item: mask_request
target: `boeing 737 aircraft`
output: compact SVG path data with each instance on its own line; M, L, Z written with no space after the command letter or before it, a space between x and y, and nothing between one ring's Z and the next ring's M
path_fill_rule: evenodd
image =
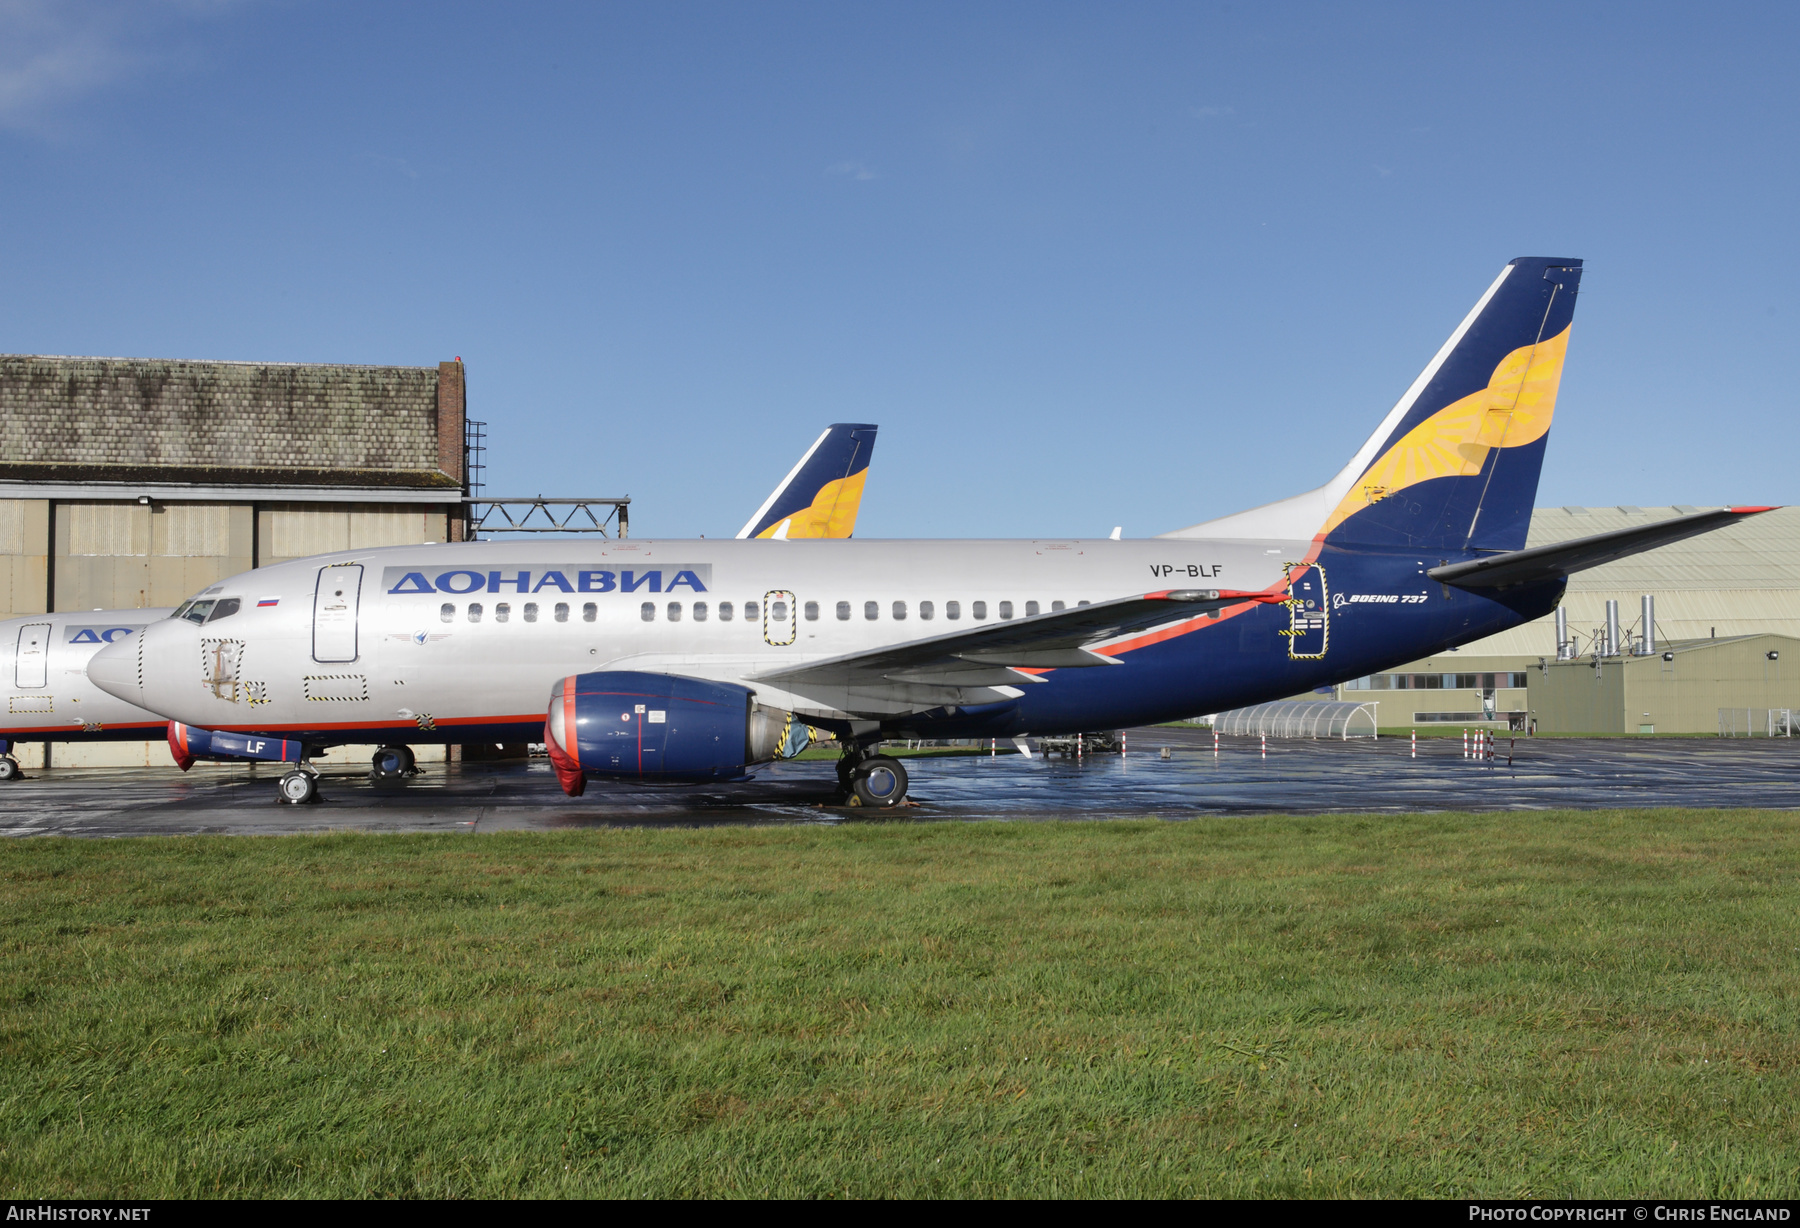
M1280 502L1148 540L894 541L550 541L460 544L354 551L252 571L206 589L164 620L94 656L89 677L110 693L187 725L315 744L339 741L545 741L564 789L579 795L587 779L733 779L774 756L796 720L831 731L848 747L839 769L846 793L863 805L898 805L908 789L904 767L878 751L882 739L1043 735L1146 724L1268 701L1427 656L1550 613L1573 572L1728 524L1763 508L1704 513L1547 547L1524 547L1568 342L1582 264L1570 259L1520 258L1506 267L1349 463L1326 486ZM287 800L308 800L316 787L304 764L280 782Z
M16 742L142 741L168 734L170 721L92 686L85 671L90 657L106 644L126 638L150 622L167 618L173 611L165 608L29 615L0 622L0 655L11 649L15 655L9 671L0 657L0 780L16 779L21 769L10 753ZM738 537L849 537L855 526L878 426L870 423L839 423L828 426L768 497ZM231 732L194 737L179 729L169 735L178 763L195 758L300 759L300 746ZM412 751L405 743L379 747L371 765L377 775L398 776L412 768ZM350 736L314 745L332 745L361 740Z

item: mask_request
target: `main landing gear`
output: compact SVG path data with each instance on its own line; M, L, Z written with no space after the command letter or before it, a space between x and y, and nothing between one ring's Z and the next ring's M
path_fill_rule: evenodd
M6 781L16 779L21 775L21 768L17 761L9 755L0 756L0 781Z
M402 780L417 773L415 756L409 746L382 746L372 755L371 778L378 782Z
M900 806L905 800L909 784L907 771L898 759L876 753L874 744L847 750L837 765L840 793L848 805L876 808L891 808Z

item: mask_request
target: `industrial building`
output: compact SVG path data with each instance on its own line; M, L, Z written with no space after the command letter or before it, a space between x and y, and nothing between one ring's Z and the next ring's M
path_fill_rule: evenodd
M1800 666L1788 648L1800 649L1800 508L1780 508L1719 530L1571 576L1559 616L1551 615L1512 630L1339 687L1339 698L1378 702L1383 729L1455 724L1557 732L1630 733L1717 733L1720 710L1800 708ZM1539 508L1534 513L1527 544L1533 548L1710 509L1626 506Z
M466 386L461 360L423 367L159 360L5 355L0 357L0 603L8 616L52 611L173 606L218 579L258 566L329 551L463 539L467 513ZM168 763L159 744L114 743L57 747L58 764Z

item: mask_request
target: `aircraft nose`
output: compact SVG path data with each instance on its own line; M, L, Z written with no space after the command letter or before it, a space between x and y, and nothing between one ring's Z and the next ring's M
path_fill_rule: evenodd
M102 648L91 657L86 671L91 682L105 692L127 702L142 706L141 669L141 640L151 629L147 629L122 640L117 640Z

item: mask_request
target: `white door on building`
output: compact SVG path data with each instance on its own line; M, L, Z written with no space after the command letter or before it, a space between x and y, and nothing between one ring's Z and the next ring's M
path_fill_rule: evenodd
M320 569L314 604L314 660L325 663L355 662L358 655L357 619L363 567L355 564L324 567Z
M17 650L15 684L19 689L44 688L47 683L47 654L50 624L26 624L20 631Z

